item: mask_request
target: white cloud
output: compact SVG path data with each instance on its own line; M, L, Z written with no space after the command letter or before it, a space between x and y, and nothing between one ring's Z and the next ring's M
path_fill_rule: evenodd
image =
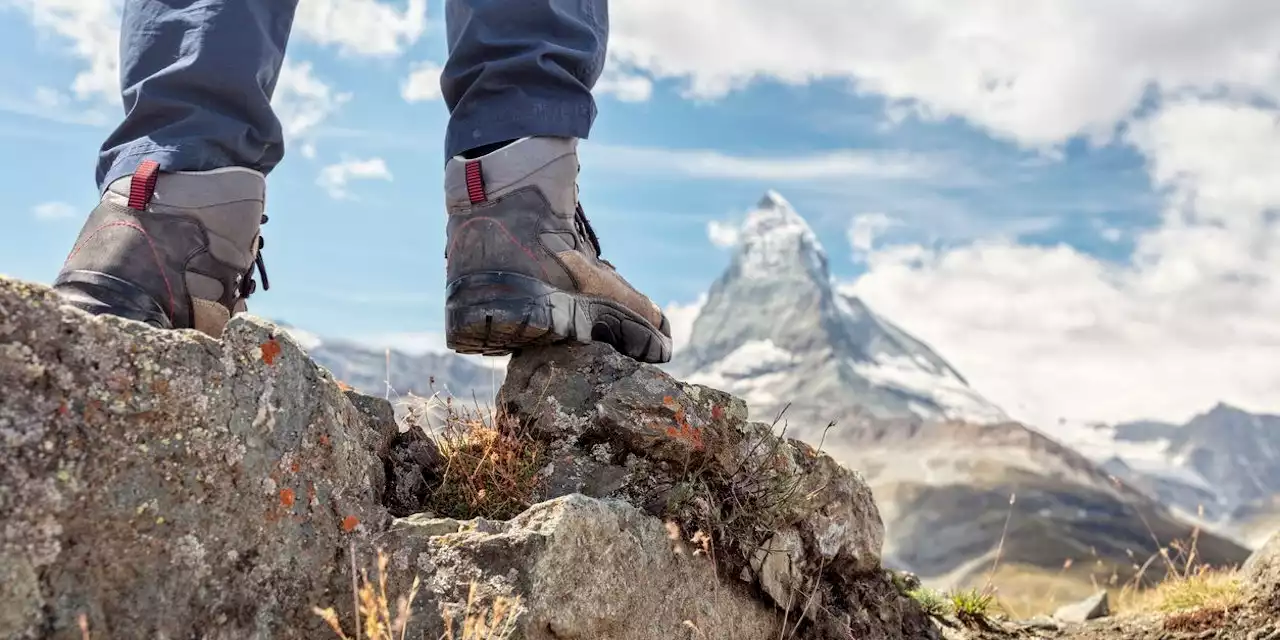
M286 60L282 67L272 102L273 109L281 121L286 137L301 136L319 125L352 98L352 94L334 91L333 87L315 76L312 63Z
M736 156L713 150L655 148L583 144L582 155L591 157L592 164L635 172L671 173L700 178L767 180L777 182L835 180L857 177L884 179L925 179L941 174L944 166L937 159L910 153L845 150L798 155Z
M707 294L703 292L694 302L688 303L671 302L664 308L664 312L668 319L671 331L674 351L679 351L688 343L692 335L694 323L699 313L707 300Z
M867 271L847 289L935 347L968 377L973 386L1017 416L1050 428L1060 416L1076 420L1115 420L1151 417L1180 420L1221 400L1262 410L1280 410L1280 260L1280 221L1270 212L1280 206L1280 128L1275 110L1193 99L1173 103L1136 125L1128 139L1146 156L1153 183L1168 193L1163 221L1157 228L1137 234L1131 264L1115 264L1099 260L1068 246L1024 246L1008 240L986 241L938 252L918 245L891 245L870 251Z
M418 40L426 29L426 0L408 0L403 11L399 11L390 3L373 0L306 0L299 2L294 24L295 32L318 44L336 46L342 53L367 56L396 56Z
M87 68L78 72L70 85L76 97L82 99L96 98L119 104L119 66L118 49L119 27L119 2L114 0L0 0L0 5L14 6L28 14L32 23L42 34L51 35L67 43L70 53L86 63Z
M37 219L46 221L66 219L76 217L83 213L72 205L65 202L57 201L52 201L39 204L33 207L32 213Z
M375 157L363 160L347 160L322 168L316 182L334 199L352 199L353 197L347 187L352 180L380 180L391 181L393 177L386 164L382 158Z
M882 213L876 212L856 216L850 225L848 233L848 239L854 253L855 258L860 259L872 250L878 236L899 222Z
M434 62L424 61L413 65L408 76L401 85L401 97L409 103L437 100L441 98L440 77L443 68Z
M1034 0L1012 3L1007 0L907 0L889 3L866 0L798 0L782 3L770 0L629 0L611 4L610 56L655 78L686 78L690 95L716 98L759 77L800 84L817 79L844 79L859 93L885 95L891 112L908 109L930 119L960 116L995 133L1029 145L1052 145L1078 133L1108 135L1114 124L1130 115L1153 84L1166 92L1187 89L1280 95L1280 5L1252 0L1125 0Z
M352 98L352 93L339 92L325 82L316 77L311 63L286 60L283 65L272 101L273 108L281 122L286 143L301 142L304 157L315 157L315 145L306 139L313 131Z
M727 248L737 245L739 239L740 231L740 226L729 222L717 220L711 220L708 224L707 229L709 238L716 247Z
M634 71L624 70L623 65L611 61L605 68L594 88L593 93L605 95L611 95L623 102L645 102L652 96L653 88L653 83L651 79Z
M0 111L26 116L60 124L91 126L97 127L108 126L118 117L117 112L108 112L104 105L91 106L84 103L74 101L70 94L46 87L38 87L29 97L0 95Z
M1121 229L1114 227L1104 227L1099 230L1100 236L1106 241L1114 243L1120 242L1124 238L1124 233Z

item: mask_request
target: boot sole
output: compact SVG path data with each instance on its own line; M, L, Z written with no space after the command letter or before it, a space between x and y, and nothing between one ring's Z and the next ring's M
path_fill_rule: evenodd
M144 290L131 282L108 274L86 270L76 270L60 274L51 287L60 296L62 303L93 315L110 315L145 323L160 329L172 329L173 325L161 306Z
M450 349L460 354L498 356L509 355L524 349L569 342L583 343L605 342L619 352L641 362L664 363L671 359L672 341L657 328L634 312L611 301L563 291L531 277L511 273L495 272L465 276L448 285L446 308L446 342Z

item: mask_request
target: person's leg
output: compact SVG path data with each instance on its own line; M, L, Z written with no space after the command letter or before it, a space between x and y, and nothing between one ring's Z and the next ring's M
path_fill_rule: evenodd
M121 76L125 118L104 143L96 172L100 192L116 179L131 173L144 158L156 161L164 172L212 170L227 167L245 167L267 175L284 154L282 126L269 105L280 71L298 0L125 0L123 11L120 50Z
M529 136L587 138L597 112L591 90L603 70L609 26L607 0L445 0L446 26L449 56L441 75L441 92L450 113L445 142L446 159L474 149Z
M446 344L459 353L502 355L524 348L568 340L606 342L625 355L648 362L667 362L672 352L669 323L659 307L625 281L601 255L600 243L577 200L578 139L587 137L597 109L590 91L603 69L609 20L605 0L446 0L446 16L450 53L440 84L451 114L446 140L445 192L448 215L446 317Z
M217 336L231 313L245 309L243 300L257 287L250 273L262 244L258 228L264 221L265 177L283 157L283 131L270 105L298 0L125 0L121 38L121 70L125 118L103 145L95 175L103 198L90 215L53 286L70 305L92 313L116 315L166 328L195 328Z

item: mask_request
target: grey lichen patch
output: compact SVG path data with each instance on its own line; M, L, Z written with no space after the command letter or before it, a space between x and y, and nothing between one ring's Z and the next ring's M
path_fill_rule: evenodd
M22 555L0 549L0 637L9 638L18 637L25 631L35 627L41 619L44 602L40 587L36 568Z
M205 560L206 550L198 538L192 534L187 534L178 538L175 542L172 552L175 563L193 572L197 578L207 577L211 569Z

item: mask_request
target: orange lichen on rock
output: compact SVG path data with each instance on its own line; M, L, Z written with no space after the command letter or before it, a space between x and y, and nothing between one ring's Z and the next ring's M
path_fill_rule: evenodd
M359 525L359 519L352 515L348 515L341 523L341 527L344 532L351 532Z
M262 359L266 364L270 365L274 364L275 359L281 354L282 350L279 343L274 337L260 345L261 355Z
M281 490L279 494L281 503L285 508L291 508L295 501L295 493L291 488L286 488Z

